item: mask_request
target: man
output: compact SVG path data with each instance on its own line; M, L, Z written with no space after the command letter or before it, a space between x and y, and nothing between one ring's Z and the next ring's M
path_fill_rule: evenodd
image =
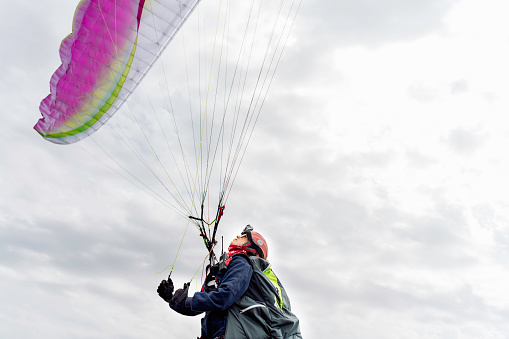
M190 298L188 294L189 283L184 284L184 288L177 290L173 295L173 283L170 278L162 281L157 290L159 295L168 303L173 310L184 315L193 316L206 312L202 322L201 339L240 339L247 338L251 339L274 338L302 339L299 326L299 320L291 311L290 302L285 290L271 269L270 264L267 260L268 248L265 239L248 224L241 234L232 240L227 253L218 264L210 268L201 292L197 292Z

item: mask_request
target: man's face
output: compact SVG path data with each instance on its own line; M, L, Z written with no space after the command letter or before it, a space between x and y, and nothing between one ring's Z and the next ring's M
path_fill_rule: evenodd
M230 246L234 245L239 247L248 242L248 238L247 235L237 235L232 241L230 244Z

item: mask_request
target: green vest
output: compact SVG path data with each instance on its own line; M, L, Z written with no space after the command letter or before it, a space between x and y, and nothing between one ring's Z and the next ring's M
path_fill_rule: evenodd
M261 258L250 256L249 261L253 269L253 273L248 290L240 299L229 308L227 313L225 339L302 339L299 326L299 320L291 311L290 301L283 286L272 270L269 262Z

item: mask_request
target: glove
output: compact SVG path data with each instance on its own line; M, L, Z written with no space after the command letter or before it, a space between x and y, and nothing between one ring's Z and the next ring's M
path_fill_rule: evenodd
M169 301L171 300L173 295L174 287L173 283L170 277L169 276L167 280L162 280L160 284L157 289L157 292L161 298L167 302L171 302Z
M186 283L185 283L182 289L178 289L174 294L169 303L172 305L182 304L182 306L185 306L185 301L188 296L188 292L190 284L190 282Z

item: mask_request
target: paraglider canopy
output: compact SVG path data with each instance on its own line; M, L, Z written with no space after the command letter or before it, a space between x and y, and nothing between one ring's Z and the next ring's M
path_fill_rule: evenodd
M51 93L41 102L40 109L42 117L34 127L36 131L49 141L60 144L74 143L94 133L119 109L157 60L199 2L199 0L83 0L77 7L73 24L73 33L63 40L60 49L62 64L52 77L50 84Z

